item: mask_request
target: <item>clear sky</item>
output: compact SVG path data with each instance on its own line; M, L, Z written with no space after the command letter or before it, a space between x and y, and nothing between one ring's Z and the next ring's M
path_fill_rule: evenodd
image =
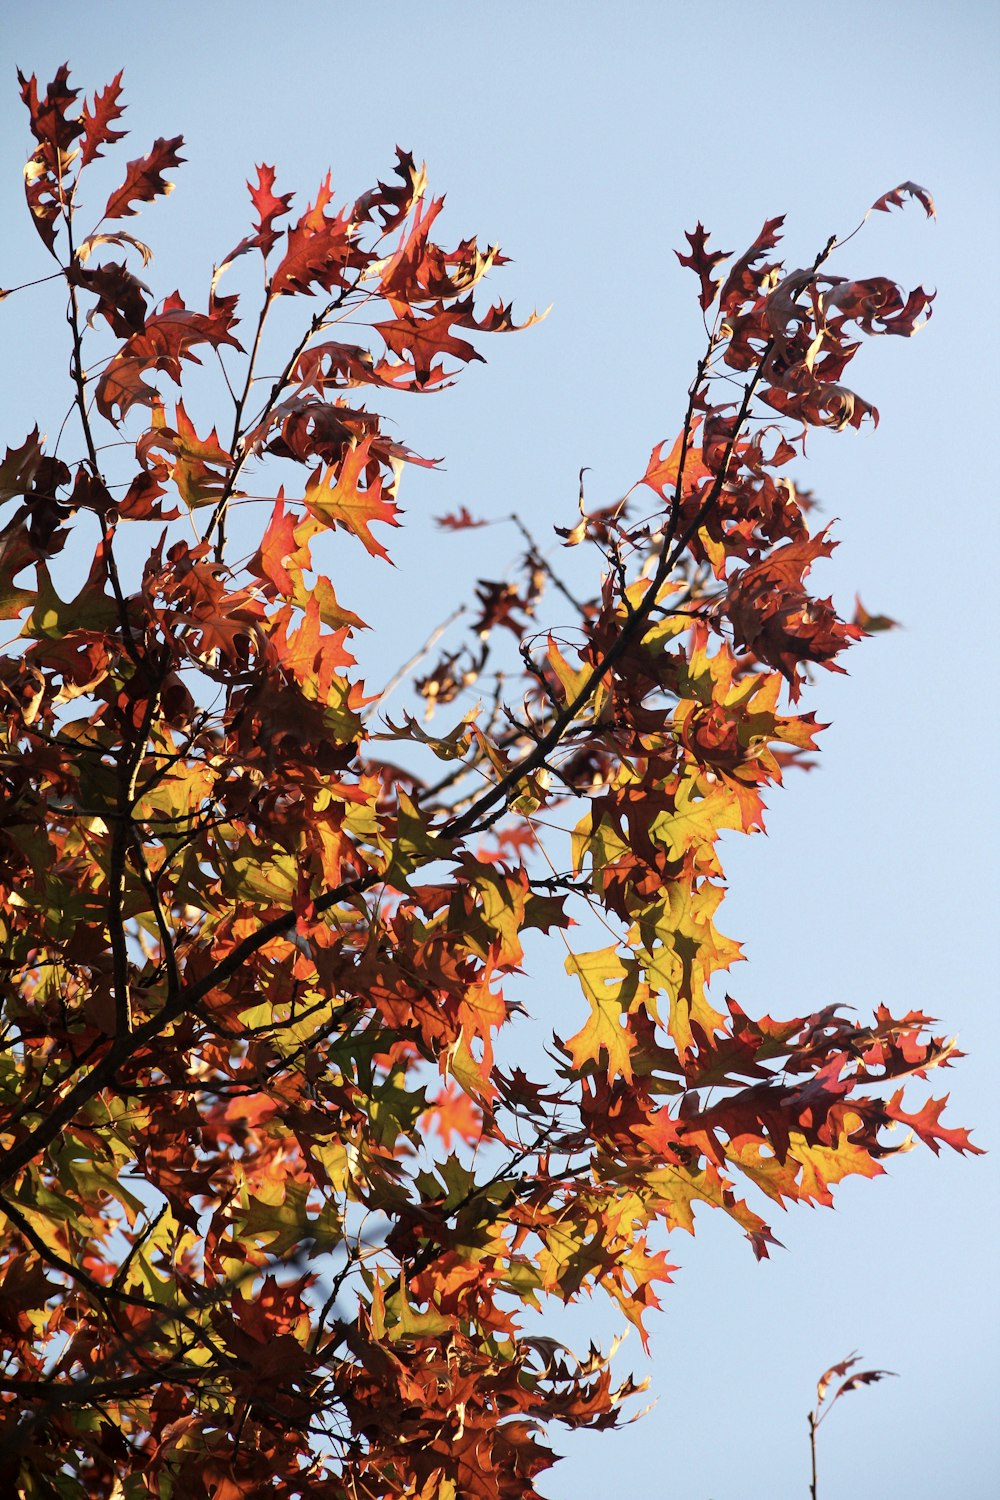
M124 66L133 157L158 135L188 138L174 196L135 225L159 249L151 284L203 301L209 265L244 234L250 207L242 184L259 161L278 164L279 188L311 195L328 166L345 197L389 170L397 141L427 160L433 188L448 191L448 228L500 241L516 262L495 278L496 295L554 310L541 328L490 344L456 390L399 410L401 437L420 452L447 455L443 473L407 475L401 496L412 533L393 578L356 564L341 598L394 635L399 660L449 611L462 573L492 575L518 544L494 530L443 540L428 518L463 505L485 516L520 510L543 538L573 517L577 470L586 463L592 502L614 499L643 471L652 444L676 434L700 338L693 280L671 253L700 218L722 246L742 250L767 216L787 212L787 254L796 266L894 184L912 177L935 193L939 215L876 215L832 269L938 287L935 317L915 340L874 340L851 371L883 416L878 432L816 437L800 479L841 522L825 585L848 610L854 592L907 627L857 648L848 679L824 675L807 703L827 722L822 770L793 779L771 808L768 838L732 844L723 930L745 941L748 957L729 985L746 1010L799 1015L831 1002L929 1011L970 1055L949 1076L953 1120L997 1148L995 979L997 678L995 470L998 24L995 6L975 0L953 4L716 0L712 5L509 0L505 5L174 0L162 6L7 0L1 37L0 286L47 270L23 205L20 172L29 140L14 81L14 64L46 81L64 59L88 94ZM845 1399L821 1434L822 1500L993 1496L997 1469L997 1174L994 1160L912 1153L876 1183L847 1184L836 1211L794 1211L774 1227L787 1248L759 1267L733 1228L704 1215L698 1238L674 1237L681 1270L652 1323L652 1361L630 1340L618 1360L652 1376L655 1410L619 1435L564 1439L565 1460L542 1487L555 1500L629 1492L669 1500L782 1500L808 1493L806 1418L818 1372L853 1349L901 1377ZM36 336L30 318L53 302L3 306L5 443L61 418L50 397L53 352L64 330ZM540 1009L564 1005L560 958L541 953L526 999ZM587 1307L574 1326L606 1335L604 1314Z

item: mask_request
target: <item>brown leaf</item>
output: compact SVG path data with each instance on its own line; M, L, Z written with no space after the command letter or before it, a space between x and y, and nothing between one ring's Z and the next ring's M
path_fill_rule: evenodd
M40 144L53 147L59 152L66 153L85 130L82 120L69 118L68 112L78 97L80 91L69 87L69 64L63 64L58 69L44 96L39 96L36 76L27 78L18 70L18 77L22 99L29 111L31 132Z
M82 267L74 262L70 268L68 279L73 284L98 297L91 316L98 314L104 317L118 337L126 339L145 328L148 288L142 283L122 264L113 262L91 268Z
M329 172L320 187L315 201L287 232L286 250L269 283L272 295L314 294L317 288L327 292L348 285L348 272L358 261L355 245L355 230L349 208L331 217L325 212L333 198Z
M178 154L183 142L183 136L168 139L158 138L147 155L128 163L125 180L110 196L104 210L103 219L115 219L134 215L140 211L132 204L152 202L157 196L169 194L173 189L173 184L164 180L162 173L181 164L185 160Z
M439 528L452 531L480 528L489 524L486 520L474 518L464 504L457 513L449 513L435 518L435 523Z
M722 278L715 278L712 274L716 266L727 259L731 252L709 251L707 247L708 233L699 221L694 232L685 231L685 236L689 242L690 250L686 255L679 251L674 252L681 265L694 270L700 281L699 304L704 312L715 300Z
M860 596L855 595L855 611L852 623L867 635L899 628L899 622L885 615L879 614L870 614L862 603Z
M103 154L101 147L111 145L124 138L128 132L112 128L124 113L124 107L120 102L122 73L120 70L109 85L95 94L92 104L84 103L80 116L84 136L81 157L81 166L85 166Z
M163 302L160 311L147 319L143 330L126 341L107 365L97 384L96 401L100 414L113 420L121 420L135 404L153 405L157 399L156 391L142 377L158 371L166 373L175 383L180 384L182 358L200 364L192 349L200 343L214 347L229 346L240 351L242 347L232 332L234 305L231 299L216 299L210 314L198 313L186 307L177 291Z
M388 234L402 222L426 190L427 180L424 164L417 167L413 155L396 145L397 163L394 170L401 183L388 185L379 180L376 188L360 196L353 207L356 219L371 218L377 213L380 219L383 233Z
M855 1352L825 1371L820 1377L817 1383L817 1405L822 1404L830 1384L833 1380L843 1377L852 1366L857 1363L859 1355Z

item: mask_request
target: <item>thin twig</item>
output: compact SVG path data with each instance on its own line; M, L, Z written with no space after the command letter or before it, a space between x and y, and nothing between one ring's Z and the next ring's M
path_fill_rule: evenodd
M530 560L542 570L556 588L579 614L585 614L584 606L578 601L541 552L536 540L517 512L512 512L509 519L517 526L530 548Z
M269 284L266 289L247 366L247 371L243 389L235 404L233 432L230 444L230 452L234 461L234 469L228 477L217 510L218 537L215 554L217 562L222 563L225 546L225 527L228 502L235 484L237 446L241 439L241 425L244 409L253 385L255 365L262 339L265 324L272 302L271 290ZM228 378L223 365L223 373L228 386Z
M362 717L366 717L383 706L388 698L405 679L426 657L455 621L467 612L467 608L464 604L459 606L440 624L431 633L420 648L401 666L391 678L374 703L370 705Z
M119 1286L102 1284L47 1245L25 1216L9 1199L0 1197L0 1211L8 1217L22 1236L48 1265L73 1280L108 1311L115 1302L155 1312L164 1322L177 1322L185 1326L194 1337L217 1353L206 1330L180 1309L169 1308L148 1298L123 1290ZM116 1331L124 1342L128 1342L116 1322Z
M133 1030L129 981L129 966L124 923L125 883L127 851L135 833L132 817L137 782L151 726L159 705L160 690L157 686L148 696L142 721L129 753L122 749L118 769L118 816L113 825L108 882L108 928L112 954L116 1036L125 1037Z
M338 296L312 318L305 332L275 380L260 412L251 425L259 426L268 419L281 393L289 383L293 369L313 337L323 326L332 313L342 306L349 294L357 288L352 284L342 288ZM225 516L239 476L251 452L245 444L246 432L240 434L238 430L244 408L240 404L232 445L233 465L226 479L221 496L212 514L204 535L207 542L218 529L219 537L216 547L216 561L221 563L225 537ZM251 356L244 396L245 401L251 387L253 363L257 353L265 316L270 302L270 294L268 290Z

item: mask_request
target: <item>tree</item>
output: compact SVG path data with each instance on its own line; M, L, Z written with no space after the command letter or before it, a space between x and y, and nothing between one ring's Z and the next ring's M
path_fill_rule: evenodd
M601 1290L639 1330L670 1269L664 1231L694 1228L695 1205L718 1208L766 1256L766 1199L826 1204L845 1175L871 1176L911 1139L973 1151L966 1132L941 1125L942 1100L908 1110L900 1083L957 1055L922 1013L753 1019L710 983L740 955L714 923L724 889L719 833L761 829L765 790L812 757L819 725L796 705L814 667L835 671L846 646L887 622L862 611L848 623L805 580L834 543L786 472L812 427L857 428L875 409L840 381L864 334L911 334L930 310L929 294L829 273L835 237L800 271L776 261L779 218L737 259L712 249L700 224L680 260L696 273L707 332L675 442L657 445L640 480L616 503L587 508L560 536L601 556L594 597L577 597L522 520L524 566L514 578L478 582L468 643L435 659L403 637L417 696L449 717L440 729L368 692L353 670L364 600L339 597L325 572L352 545L384 560L401 470L421 463L365 404L444 388L480 353L473 337L517 328L510 306L481 306L482 281L505 257L468 239L449 251L431 237L442 208L413 157L400 150L392 179L338 208L328 179L298 217L266 165L250 186L255 225L212 272L205 312L151 293L132 268L151 252L122 225L168 188L182 138L162 139L129 166L84 234L78 183L122 137L121 76L81 106L64 67L46 90L20 79L36 146L26 168L27 205L67 297L72 409L52 451L36 429L0 463L0 610L20 633L1 667L3 810L2 1280L4 1478L28 1495L529 1497L551 1459L546 1426L612 1427L637 1385L614 1388L602 1353L577 1358L524 1319L544 1302ZM552 1040L546 1072L525 1063L522 1002L503 995L530 931L551 935L580 991L580 1029ZM554 809L576 824L565 852L544 833ZM929 195L906 182L872 206L882 211ZM249 266L263 267L262 290L222 290ZM444 532L480 524L464 510L441 521ZM598 948L567 935L599 920ZM69 541L87 576L59 567ZM240 300L256 310L237 334Z

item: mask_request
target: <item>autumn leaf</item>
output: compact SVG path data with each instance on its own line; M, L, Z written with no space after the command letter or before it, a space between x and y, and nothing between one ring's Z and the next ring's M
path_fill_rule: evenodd
M423 314L410 311L374 325L390 351L398 355L410 354L418 384L426 384L435 369L434 361L443 356L449 356L463 363L482 361L483 357L470 342L451 333L453 325L467 326L472 307L471 298L451 306L440 304Z
M946 1096L940 1099L929 1099L917 1112L909 1112L903 1108L903 1090L897 1090L888 1102L886 1109L889 1118L909 1126L922 1141L937 1155L943 1143L960 1153L982 1154L982 1149L972 1144L966 1129L942 1127L940 1117L948 1101Z
M271 295L314 294L314 289L328 291L347 285L347 275L354 258L353 244L355 231L348 208L331 217L325 212L333 199L329 172L320 187L314 202L287 232L285 252L269 282ZM271 220L262 231L267 238L271 232Z
M272 192L276 175L274 167L262 164L257 167L258 181L255 185L248 181L247 186L257 217L254 233L242 239L217 266L213 275L212 286L213 293L223 273L234 260L252 250L259 250L264 258L268 256L280 237L281 231L275 227L276 221L288 212L294 195L290 193L277 195Z
M217 349L226 345L240 351L242 346L232 332L233 308L219 299L209 314L198 313L186 307L179 293L175 292L164 301L160 310L146 319L144 328L126 341L105 367L96 387L97 408L103 417L120 421L135 404L155 406L158 398L155 389L142 377L162 371L176 384L181 384L182 360L201 363L192 350L201 343Z
M215 429L205 438L199 438L182 402L178 401L174 408L174 427L167 427L162 407L155 410L148 440L137 443L137 455L147 466L152 455L157 455L165 476L174 486L186 505L192 510L217 503L224 489L234 462L232 455L222 448Z
M478 1142L482 1134L482 1112L465 1091L451 1081L430 1097L430 1108L419 1118L422 1128L439 1136L446 1151L451 1149L453 1135L473 1145Z
M84 131L84 123L70 116L69 112L81 92L69 87L69 69L66 63L58 68L44 95L39 94L36 76L26 78L19 70L17 75L22 99L28 110L31 133L41 145L51 145L61 152L67 152Z
M455 531L478 528L490 524L486 521L474 518L463 504L458 513L449 513L439 517L435 517L435 522L441 529Z
M120 71L104 89L95 93L92 104L84 104L80 116L83 127L83 144L81 154L81 166L86 166L93 160L104 154L102 148L113 145L128 133L113 128L124 112L124 106L120 103L122 72Z
M855 595L855 612L852 623L858 627L864 634L871 634L899 628L899 622L885 615L868 613L859 596Z
M168 139L157 138L148 155L129 163L124 181L110 196L101 219L117 219L139 213L134 203L149 203L157 197L171 193L174 184L165 181L162 174L184 162L178 151L183 144L183 136Z
M684 231L690 247L688 254L674 251L681 265L694 270L700 282L699 306L706 311L717 295L721 279L712 276L714 268L729 258L730 252L709 251L707 245L708 233L699 221L693 232Z
M566 972L576 975L591 1009L591 1015L582 1029L566 1042L575 1067L579 1068L588 1061L601 1062L604 1054L609 1079L621 1074L627 1081L632 1077L631 1057L635 1044L627 1028L627 1013L641 993L635 967L621 961L614 946L582 955L569 954L565 962Z
M369 554L389 561L388 552L372 534L370 528L376 521L396 527L398 510L391 500L383 497L383 483L381 477L370 479L362 489L358 482L369 470L372 439L366 438L348 449L339 465L323 470L317 470L306 486L304 502L310 514L327 526L340 526L352 532L362 541Z
M90 269L74 265L70 268L69 279L71 283L96 296L98 300L94 311L105 318L116 335L125 339L144 329L147 309L147 289L123 264L111 262Z
M59 68L44 95L40 95L35 75L27 78L18 70L21 97L29 112L30 129L38 145L24 168L25 194L32 221L47 250L54 256L57 226L64 212L66 180L75 158L74 144L84 131L84 123L70 114L80 91L69 87L69 67L64 64Z
M19 448L7 448L4 458L0 463L0 504L13 498L29 494L32 490L43 459L43 445L37 425Z
M720 294L719 305L724 316L733 316L741 306L755 302L759 296L769 271L768 263L761 264L762 257L777 246L781 238L780 232L786 216L782 215L765 221L759 234L751 246L731 266Z
M424 163L418 167L412 154L397 145L394 171L400 182L387 184L379 180L376 187L361 195L355 203L354 211L357 218L378 216L383 233L390 233L398 227L425 192L427 183L426 169Z
M714 479L714 474L701 462L700 451L694 446L693 439L698 423L693 423L691 431L680 434L667 455L663 453L666 443L662 442L653 449L642 482L662 496L672 495L680 479L690 487L704 479Z
M24 528L0 534L0 619L16 619L25 608L35 600L35 590L16 585L15 579L38 558Z
M871 211L881 211L888 212L893 207L901 207L908 196L918 200L924 208L928 218L936 217L934 202L929 192L912 181L906 181L884 194L873 203Z

